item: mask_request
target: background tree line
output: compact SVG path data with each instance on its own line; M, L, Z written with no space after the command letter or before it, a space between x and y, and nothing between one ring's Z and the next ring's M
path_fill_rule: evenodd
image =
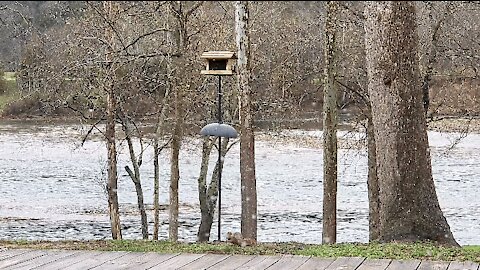
M318 52L322 50L325 12L323 3L306 2L251 2L252 67L254 94L254 106L258 120L290 116L294 118L301 112L304 117L312 117L322 107L322 86L320 82L324 60ZM421 72L427 74L431 103L429 114L475 114L479 112L477 83L479 45L477 41L479 30L476 21L480 5L475 2L423 1L417 3L421 59ZM24 78L22 91L49 92L41 84L34 71L34 62L43 62L41 55L53 54L52 46L60 46L55 37L62 38L62 32L73 27L85 11L85 2L37 1L16 3L7 1L3 4L26 15L19 16L14 12L0 11L0 16L5 25L0 29L7 37L0 46L1 64L6 71L29 69L29 75ZM354 110L356 104L362 103L358 95L365 86L365 73L363 53L363 2L347 2L342 2L339 14L339 72L338 77L343 86L338 98L340 108ZM198 50L193 56L193 61L202 69L199 57L203 49L233 49L233 29L224 19L233 18L233 8L226 2L215 2L202 5L199 12L203 16L195 18L191 30L200 32L195 38ZM42 109L38 105L11 111L6 114L26 113L33 114L53 113L46 108ZM155 34L144 39L156 39Z

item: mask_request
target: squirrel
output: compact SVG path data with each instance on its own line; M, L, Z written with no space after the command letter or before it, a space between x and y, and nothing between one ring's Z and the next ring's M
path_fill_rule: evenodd
M249 238L245 238L240 234L242 233L234 232L236 233L228 232L227 233L227 242L243 247L256 245L256 240L254 239Z

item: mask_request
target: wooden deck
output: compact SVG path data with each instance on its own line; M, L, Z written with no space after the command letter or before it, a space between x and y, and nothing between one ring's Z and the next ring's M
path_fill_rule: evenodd
M316 269L329 270L378 270L382 269L395 270L471 270L479 270L479 264L470 262L446 262L424 261L417 260L405 261L382 259L368 259L355 257L330 259L301 256L284 255L270 256L225 255L215 254L171 254L123 252L41 250L11 249L11 250L0 250L0 269L83 269L108 269L158 269L162 270L173 269L191 270L208 269L261 269L278 270L282 269L291 270L312 270Z

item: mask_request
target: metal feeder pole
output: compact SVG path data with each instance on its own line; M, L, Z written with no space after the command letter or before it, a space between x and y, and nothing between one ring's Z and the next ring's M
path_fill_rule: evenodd
M221 177L222 173L221 160L221 138L222 137L218 136L218 166L219 164L218 170L219 168L218 175L218 240L220 243L221 239ZM221 84L221 76L218 76L218 120L219 124L222 124L222 116L221 103L222 99Z

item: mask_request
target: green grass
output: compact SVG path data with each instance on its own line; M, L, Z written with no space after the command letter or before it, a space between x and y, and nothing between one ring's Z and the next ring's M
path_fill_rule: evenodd
M14 72L4 72L4 79L7 81L16 81L16 73Z
M465 260L480 262L480 246L468 246L457 248L438 246L426 243L402 244L372 244L341 244L333 245L309 246L295 254L323 257L364 257L376 259L384 258L393 259L419 259L440 260L453 261L451 260L467 261Z
M375 243L369 244L362 244L350 243L330 245L313 245L297 243L262 243L254 247L247 247L243 248L225 243L175 243L164 241L124 240L119 241L111 240L106 241L0 241L0 246L11 248L73 249L88 250L121 251L144 252L175 253L206 253L229 254L260 255L291 254L298 255L322 257L357 257L395 259L420 259L454 261L469 261L480 262L480 246L468 246L456 248L437 246L428 243L408 244L379 244Z
M2 94L0 94L0 112L2 112L8 103L9 103L15 100L18 100L21 96L17 88L16 81L14 80L10 80L12 81L5 81L5 82L7 86L7 90Z
M20 98L20 93L19 93L17 85L15 72L4 72L3 77L3 81L1 82L0 83L4 84L2 91L0 95L0 113L4 110L7 104L11 102Z

